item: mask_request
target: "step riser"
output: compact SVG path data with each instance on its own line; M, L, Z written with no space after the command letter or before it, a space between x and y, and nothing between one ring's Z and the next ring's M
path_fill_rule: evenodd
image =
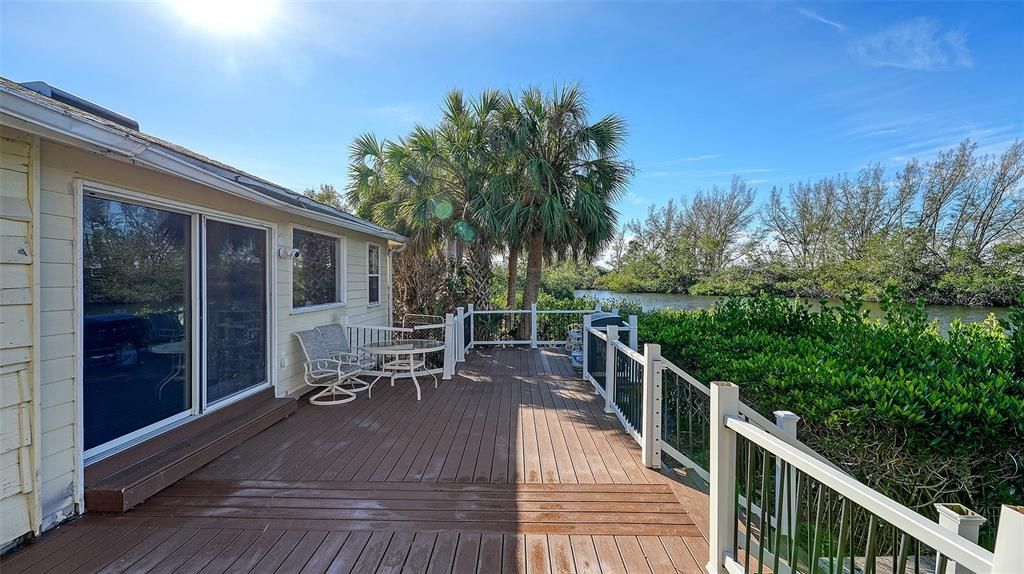
M266 389L226 407L188 421L177 427L109 457L88 465L85 469L85 480L87 487L98 482L127 468L140 463L166 449L191 439L215 426L219 423L248 411L274 397L272 389Z
M282 403L272 410L226 433L217 440L196 446L195 450L182 457L168 461L164 468L156 467L142 479L125 484L116 484L116 474L106 478L105 485L87 486L85 493L86 511L91 512L125 512L200 468L253 436L294 413L296 409L296 401L273 399ZM121 471L133 471L130 467Z

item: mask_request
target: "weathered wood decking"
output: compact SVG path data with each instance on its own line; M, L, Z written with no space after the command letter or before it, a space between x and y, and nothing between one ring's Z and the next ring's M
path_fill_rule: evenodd
M703 572L708 547L699 518L707 512L700 498L664 476L641 465L639 447L602 408L603 402L572 370L565 356L551 350L479 349L471 353L453 380L425 387L420 403L408 381L374 387L374 397L335 407L301 406L296 414L257 435L131 511L118 515L89 515L2 559L3 572L346 572L592 572L615 573Z

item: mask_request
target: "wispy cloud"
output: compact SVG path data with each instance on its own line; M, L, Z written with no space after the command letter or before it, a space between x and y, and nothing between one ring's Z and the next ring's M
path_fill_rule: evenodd
M817 13L810 10L800 8L795 11L805 17L818 22L832 27L841 32L847 29L845 25L837 21L829 19Z
M903 142L885 153L889 161L902 163L914 158L927 162L940 152L954 148L963 140L968 138L979 145L978 154L995 153L1002 151L1015 139L1024 136L1019 125L1005 124L977 125L968 123L949 126L931 136Z
M698 170L656 171L644 172L645 175L656 177L666 177L700 179L708 179L725 177L729 177L733 175L740 175L769 173L782 171L782 168L745 168L726 169L720 170Z
M862 61L872 66L882 66L921 71L940 71L973 67L973 60L967 45L967 36L963 30L945 30L935 19L920 18L894 25L855 41L851 47L852 53Z
M625 195L624 199L629 203L633 205L646 205L651 203L651 200L644 196L631 192L630 192Z
M687 156L659 162L651 164L657 166L667 166L680 164L690 162L694 162L710 160L721 158L721 154L713 153L715 154L703 154Z
M685 161L691 162L696 161L701 161L705 160L714 159L721 157L720 154L705 154L703 155L691 156L685 158Z

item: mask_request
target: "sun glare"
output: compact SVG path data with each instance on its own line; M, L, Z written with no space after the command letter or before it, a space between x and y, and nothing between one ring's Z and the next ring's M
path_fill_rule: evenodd
M274 15L277 7L273 0L172 0L172 3L180 14L191 24L222 34L251 34L263 32Z

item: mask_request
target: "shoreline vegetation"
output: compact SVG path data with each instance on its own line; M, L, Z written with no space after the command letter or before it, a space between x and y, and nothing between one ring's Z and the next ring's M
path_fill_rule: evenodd
M923 299L928 304L1007 306L1024 290L1024 202L1019 185L1024 178L1024 142L1018 140L999 155L979 155L976 143L966 139L956 148L943 151L931 162L910 161L893 173L878 164L870 164L851 177L845 174L772 188L764 204L756 205L757 191L736 175L727 189L716 186L659 207L650 206L646 218L627 223L610 244L606 263L609 269L578 274L589 285L577 287L616 291L731 296L767 293L781 296L837 299L856 292L865 300L882 301L887 286L899 286L909 300Z

